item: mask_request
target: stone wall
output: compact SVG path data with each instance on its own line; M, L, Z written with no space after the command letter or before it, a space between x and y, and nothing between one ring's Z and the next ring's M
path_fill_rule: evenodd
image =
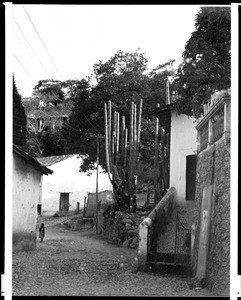
M200 225L201 204L204 186L211 185L213 158L213 152L215 149L214 176L214 191L212 199L211 212L211 223L208 256L208 260L206 274L206 285L212 290L219 291L221 295L229 295L230 269L230 196L230 140L226 139L221 139L209 148L203 151L198 155L196 185L196 197L195 201L198 213L195 217L196 219L196 231L194 249L194 259L193 268L195 273L197 266Z
M138 228L141 221L145 218L140 211L140 213L128 213L119 211L113 212L110 211L102 214L101 219L102 219L101 223L101 227L100 234L104 235L107 239L111 241L117 245L122 247L135 249L138 248L139 239L138 238L139 229Z

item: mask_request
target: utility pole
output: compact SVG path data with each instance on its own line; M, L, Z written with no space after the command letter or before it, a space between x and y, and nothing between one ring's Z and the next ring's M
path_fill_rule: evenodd
M97 144L97 159L96 164L97 162L96 171L96 223L95 221L96 225L96 234L98 234L98 176L99 170L98 172L99 166L99 139L104 138L104 136L97 134L99 135L90 134L90 137L96 138Z
M99 138L97 135L97 159L96 174L96 232L98 235L98 177L99 161Z
M133 196L133 178L134 156L134 103L132 100L131 104L131 108L130 123L130 157L129 162L130 160L129 167L129 185L130 203L130 212L133 212L134 199Z
M160 195L159 190L159 184L158 184L160 179L159 176L159 167L158 152L159 154L158 147L158 143L159 125L159 119L160 118L156 117L156 121L155 136L154 149L155 153L154 160L154 196L154 200L155 206L158 202L159 198ZM157 104L157 107L159 107L159 104Z

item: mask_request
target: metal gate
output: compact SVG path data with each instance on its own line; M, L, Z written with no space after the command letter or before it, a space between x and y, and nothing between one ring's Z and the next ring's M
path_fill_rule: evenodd
M177 211L176 224L176 233L175 242L174 261L176 265L184 265L188 266L190 263L191 243L191 229L186 228L180 220L179 214Z
M175 244L173 246L173 251L165 253L157 251L157 241L159 234L161 234L160 230L161 226L160 226L163 221L157 218L156 218L154 223L152 227L148 231L148 238L147 261L153 263L157 264L179 266L190 267L191 240L191 229L186 228L180 220L179 215L177 211L176 218Z

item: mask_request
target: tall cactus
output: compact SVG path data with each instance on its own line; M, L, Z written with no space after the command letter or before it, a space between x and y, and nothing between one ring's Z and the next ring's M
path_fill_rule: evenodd
M107 109L107 103L104 104L105 114L105 123L106 157L107 170L112 184L114 193L117 200L117 203L120 209L126 209L129 207L130 211L134 211L136 206L135 199L135 177L137 173L137 168L138 164L141 126L141 120L143 100L141 98L139 110L138 121L137 123L137 106L133 101L131 102L130 119L130 123L129 130L126 126L125 121L125 116L120 116L119 112L114 111L113 126L113 130L111 133L112 123L112 112L111 101L108 102L108 112Z

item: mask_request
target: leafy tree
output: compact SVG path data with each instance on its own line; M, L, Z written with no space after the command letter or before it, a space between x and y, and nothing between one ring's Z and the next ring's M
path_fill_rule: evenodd
M24 100L23 105L25 112L26 116L27 115L33 111L38 108L39 104L39 99L35 98L31 98L29 101L25 101Z
M155 112L156 103L164 104L166 96L166 78L174 75L173 66L173 60L167 63L159 66L148 74L147 65L148 60L145 55L139 51L132 53L119 51L105 63L101 61L94 65L94 78L95 84L92 84L91 80L81 80L69 94L73 105L72 112L69 119L68 126L63 127L63 134L66 140L67 151L78 151L82 154L87 154L86 158L81 168L82 171L93 169L96 158L96 139L89 136L91 133L104 135L104 104L110 100L112 101L112 111L116 110L122 115L126 116L126 126L129 126L130 112L130 107L131 101L138 103L141 97L143 100L143 118L152 119ZM100 146L100 163L105 169L105 153L104 144L101 139ZM143 157L148 157L148 145L145 153L145 142L142 146Z
M61 131L52 130L53 122L64 115L69 115L71 111L72 103L71 99L74 98L75 93L79 86L79 80L68 80L63 82L55 80L46 80L40 80L34 89L34 96L31 100L24 103L26 113L29 117L32 115L36 118L32 119L28 118L28 136L26 150L31 154L38 157L40 156L59 155L64 153L64 143L65 141L62 135ZM38 119L42 119L43 123L41 129L39 128Z
M94 163L96 160L96 139L91 137L90 134L96 134L97 132L103 134L104 132L104 127L99 124L103 124L103 108L97 103L95 103L91 97L90 92L91 88L89 82L83 79L77 85L76 89L70 91L70 98L73 103L72 111L69 117L69 121L63 126L62 131L62 136L63 134L65 148L67 153L79 153L85 156L84 163L80 166L80 170L85 172L86 171L94 169ZM104 164L104 144L100 142L100 158L101 164Z
M43 153L42 151L43 156L64 155L62 154L65 154L64 149L64 141L62 136L61 131L55 131L47 130L43 136Z
M71 91L70 95L74 105L69 120L69 128L63 128L63 133L67 141L70 141L71 146L67 151L73 151L70 148L74 148L82 154L87 154L81 169L83 171L94 168L94 162L96 159L96 139L89 136L91 133L104 135L104 103L111 100L113 104L113 110L117 108L121 115L126 115L127 125L129 120L129 107L131 100L138 101L145 91L145 82L148 76L143 74L147 67L147 59L144 54L139 51L132 53L127 53L119 51L105 63L100 61L94 65L94 75L95 84L91 84L91 80L82 80L75 89ZM100 141L100 164L105 168L105 154L104 143Z
M13 76L13 143L20 146L24 146L26 143L26 117L23 105L22 106L21 97L19 93L18 93L14 78Z
M166 104L166 84L167 80L172 80L176 74L176 70L174 66L174 60L169 60L168 62L159 65L151 71L148 75L148 82L147 86L145 104L146 102L146 114L143 115L150 119L151 119L153 115L155 115L157 110L156 109L157 104L161 105L160 106L160 107Z
M145 73L147 70L147 64L148 60L145 55L138 50L134 53L124 52L120 50L105 63L101 62L94 65L94 73L97 84L92 89L92 96L99 102L103 103L111 100L115 108L117 108L120 113L129 117L129 105L131 101L138 101L141 97L145 97L147 79L147 75Z
M62 110L58 110L58 107L47 106L40 108L34 110L29 113L29 117L27 123L28 134L27 139L26 151L32 155L38 157L44 156L59 155L64 154L64 139L61 132L60 127L62 126L63 122L62 118L63 114Z
M183 62L180 66L175 80L172 87L177 91L178 99L176 106L179 112L198 117L202 114L202 104L206 103L211 94L216 90L225 89L230 87L230 59L231 55L230 46L231 42L230 33L230 8L226 7L203 7L197 15L195 24L196 30L192 34L190 38L187 42L183 54Z
M46 79L44 80L40 80L34 88L34 90L33 95L37 98L45 102L46 103L51 103L56 106L58 104L64 101L64 93L62 89L61 82L62 81L50 79Z

